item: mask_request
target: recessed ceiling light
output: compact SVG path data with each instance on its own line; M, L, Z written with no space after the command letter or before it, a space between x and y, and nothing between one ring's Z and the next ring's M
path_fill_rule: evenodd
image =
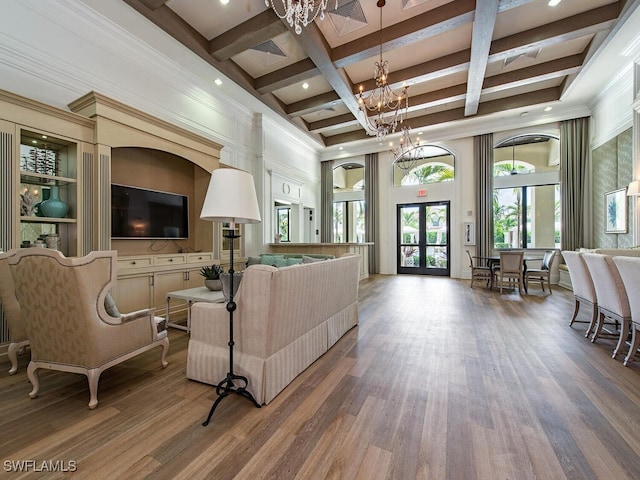
M42 139L47 139L48 137L46 135L42 135Z
M544 111L547 112L552 110L552 107L550 106L548 106L544 108Z
M340 145L339 150L343 150L343 148L345 147L341 146Z
M552 7L556 6L562 1L560 0L549 0L548 5Z
M229 2L229 0L220 0L220 3L224 5L227 5Z
M222 84L222 80L220 78L216 78L214 82L217 86L223 85Z
M306 82L302 84L302 88L306 90L307 89L309 88L309 84Z

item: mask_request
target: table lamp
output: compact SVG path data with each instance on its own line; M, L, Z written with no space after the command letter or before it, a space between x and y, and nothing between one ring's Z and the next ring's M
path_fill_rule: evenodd
M257 223L261 221L254 183L252 175L244 171L227 168L213 170L200 217L204 220L230 223L229 232L223 236L230 240L230 267L229 271L230 285L226 308L229 313L229 370L225 379L218 383L216 387L216 394L218 395L203 426L207 426L218 404L227 396L234 393L249 399L257 408L261 407L251 393L247 391L248 381L246 377L234 373L233 350L234 344L233 335L234 331L233 320L233 314L237 307L234 301L234 241L241 236L235 233L235 224Z

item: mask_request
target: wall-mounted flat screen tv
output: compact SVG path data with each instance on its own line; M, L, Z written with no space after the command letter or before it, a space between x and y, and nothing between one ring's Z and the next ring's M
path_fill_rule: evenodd
M188 239L188 197L184 195L116 184L111 184L111 190L112 238L119 239L130 239L134 238L143 239Z

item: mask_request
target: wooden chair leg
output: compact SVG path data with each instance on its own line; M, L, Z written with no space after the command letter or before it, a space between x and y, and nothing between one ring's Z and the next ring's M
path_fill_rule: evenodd
M596 341L600 334L605 322L605 315L599 311L596 327L590 342L594 343Z
M632 335L631 346L627 355L623 363L626 367L630 361L632 361L635 355L640 344L640 334L638 334L638 329L640 326L634 322L632 325Z
M620 353L622 348L625 344L629 331L629 323L630 323L628 319L623 319L619 337L617 344L612 354L612 358L616 358L617 354Z

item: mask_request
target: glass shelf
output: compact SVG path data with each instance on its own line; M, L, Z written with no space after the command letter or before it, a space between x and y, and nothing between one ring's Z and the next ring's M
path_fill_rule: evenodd
M26 183L38 185L55 185L62 186L77 183L77 180L73 178L64 177L48 175L25 171L20 171L21 182Z
M20 219L21 222L40 223L48 223L52 224L61 223L77 223L77 220L74 218L65 218L49 217L27 216L21 216Z

